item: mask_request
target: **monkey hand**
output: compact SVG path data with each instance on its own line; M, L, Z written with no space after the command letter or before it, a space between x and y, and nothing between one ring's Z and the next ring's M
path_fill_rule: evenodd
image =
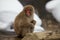
M30 22L34 25L37 23L35 22L37 21L33 20Z

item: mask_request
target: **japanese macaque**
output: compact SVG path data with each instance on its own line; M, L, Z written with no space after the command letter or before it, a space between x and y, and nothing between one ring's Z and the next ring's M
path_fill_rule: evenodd
M34 12L34 7L31 5L26 5L21 13L17 15L15 20L14 23L14 29L16 33L19 37L23 37L28 33L32 33L34 29L34 25L36 24L36 21L33 19L34 15L33 16Z

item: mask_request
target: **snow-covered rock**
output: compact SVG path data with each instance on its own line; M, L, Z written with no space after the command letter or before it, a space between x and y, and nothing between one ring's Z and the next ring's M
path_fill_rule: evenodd
M23 10L23 7L21 3L17 0L0 0L0 30L4 30L11 31L15 31L11 29L10 28L12 24L10 23L13 23L16 16L17 15L19 15L17 14Z
M52 0L48 2L47 2L45 7L48 12L52 13L52 14L57 21L60 22L60 0Z

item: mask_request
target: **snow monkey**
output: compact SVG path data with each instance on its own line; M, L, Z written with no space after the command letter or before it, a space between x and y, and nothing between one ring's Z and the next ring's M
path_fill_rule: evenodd
M14 24L14 29L16 33L19 37L23 37L28 33L32 33L34 29L34 27L36 23L37 22L33 19L34 15L34 7L31 5L27 5L25 6L24 7L24 8L21 13L18 14L15 19Z

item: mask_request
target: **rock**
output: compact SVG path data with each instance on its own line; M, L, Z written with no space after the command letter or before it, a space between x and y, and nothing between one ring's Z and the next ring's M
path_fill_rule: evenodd
M49 31L45 31L47 32L44 32L32 33L27 34L22 40L54 40L52 39L56 40L60 39L60 34L56 34L56 32Z

